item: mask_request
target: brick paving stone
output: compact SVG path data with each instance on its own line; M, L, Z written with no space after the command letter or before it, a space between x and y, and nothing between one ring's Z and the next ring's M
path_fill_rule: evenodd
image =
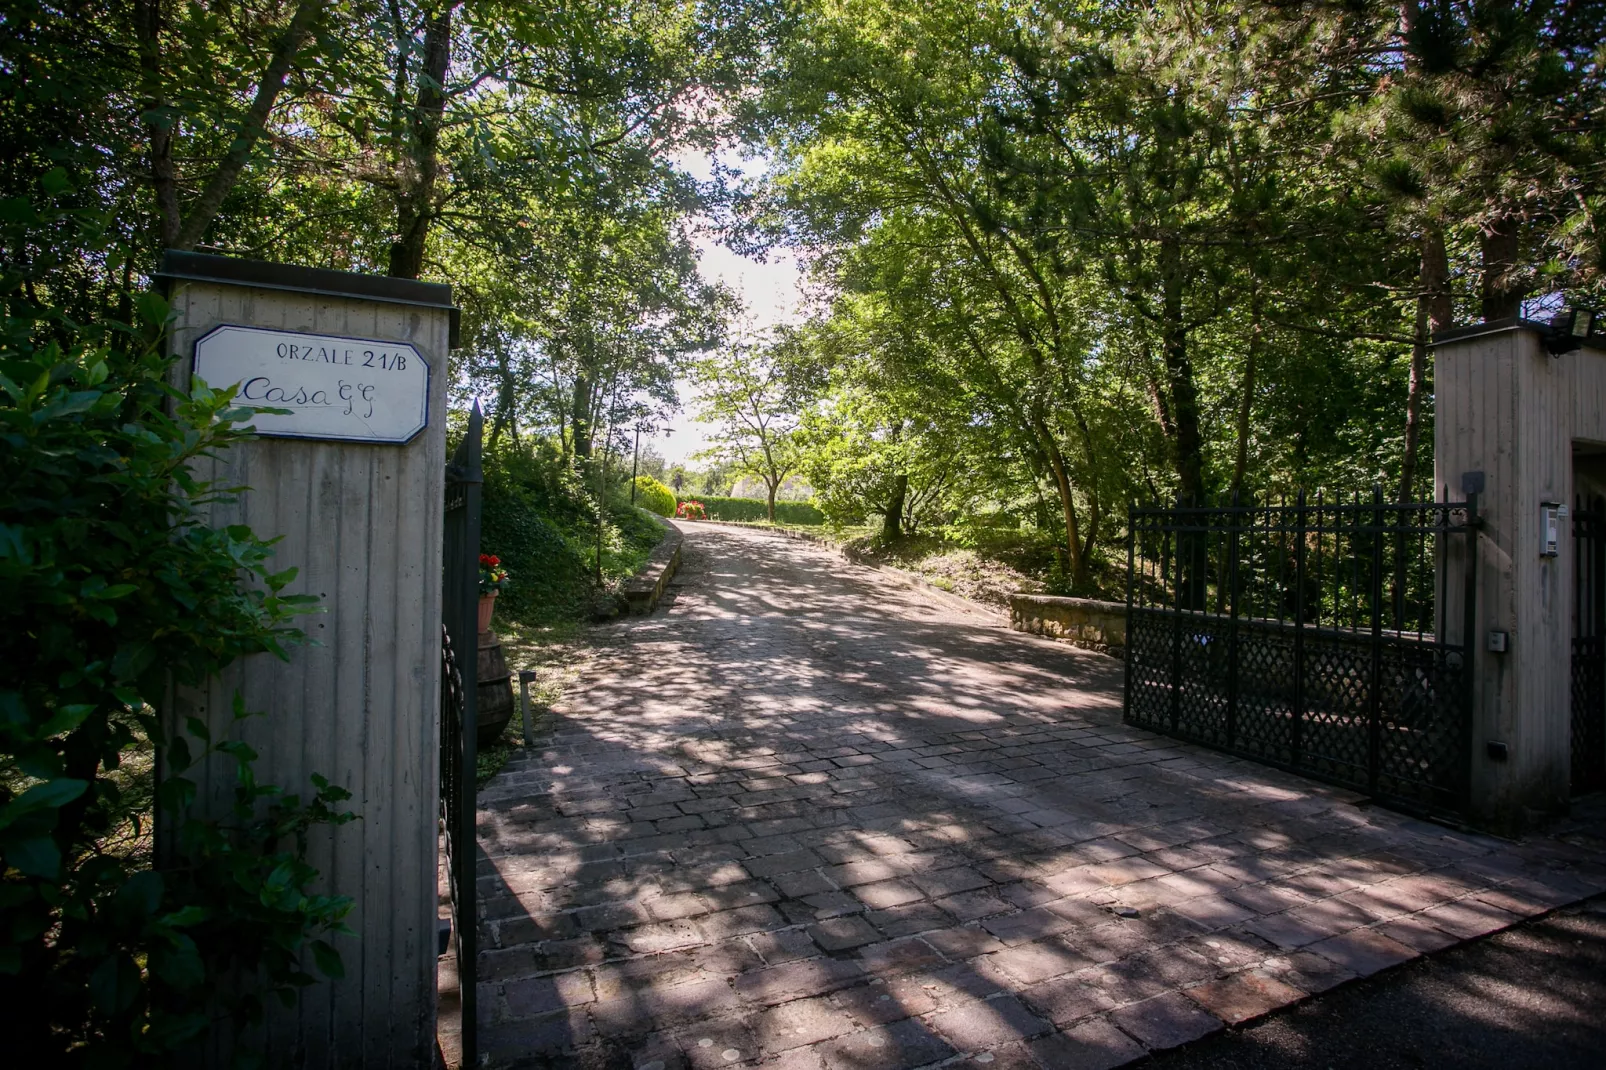
M583 1067L630 1055L658 1070L749 1063L764 1054L751 1030L797 1000L831 1008L853 1031L774 1052L770 1070L912 1065L965 1052L956 1065L1013 1068L1029 1055L1046 1066L1107 1066L1138 1054L1122 1027L1156 1045L1215 1022L1185 990L1232 1018L1288 989L1308 993L1606 889L1606 859L1592 840L1533 837L1514 845L1355 805L1352 794L1120 725L1120 663L1006 629L985 611L965 615L814 546L746 531L689 525L680 581L666 609L591 630L542 746L516 756L481 795L481 981L489 1051Z
M1375 930L1413 950L1423 953L1429 953L1443 949L1459 942L1460 938L1436 927L1425 915L1417 914L1398 917L1374 926Z
M980 923L982 927L1006 944L1014 944L1056 935L1075 927L1075 922L1044 905L1019 912L986 918Z
M796 922L860 913L864 910L864 904L856 897L847 891L832 891L813 894L800 900L786 900L781 905L781 909Z
M816 943L827 952L845 951L878 941L881 934L862 917L851 916L828 919L808 927L808 931Z
M950 959L961 960L1000 950L1007 946L981 928L970 927L944 929L923 933L921 939Z
M1458 938L1466 939L1484 935L1506 927L1521 919L1517 915L1490 904L1470 898L1426 909L1416 916Z
M1076 928L1087 928L1106 924L1111 920L1109 911L1087 900L1072 898L1062 898L1046 904L1045 908L1072 922Z
M1079 1025L1069 1030L1032 1041L1030 1051L1044 1070L1110 1070L1144 1056L1144 1048L1106 1019L1100 1018Z
M957 866L932 872L917 872L911 875L912 882L933 898L940 898L991 886L991 881L971 867Z
M1047 979L1075 972L1093 964L1091 960L1063 943L1045 941L1016 946L989 956L992 963L1011 977L1025 985L1035 984Z
M825 1066L833 1070L900 1070L942 1061L953 1056L956 1050L921 1020L912 1018L846 1035L821 1045L820 1050Z
M1220 1030L1224 1023L1178 992L1169 992L1110 1012L1110 1019L1124 1031L1136 1038L1151 1050L1164 1050L1195 1040Z
M846 888L899 878L907 875L907 868L883 859L868 859L851 861L828 867L824 872L840 886Z
M815 997L782 1004L759 1015L754 1019L752 1029L762 1049L770 1054L829 1039L853 1030L855 1026L849 1016L826 998Z
M1185 900L1169 907L1173 912L1192 921L1205 929L1215 929L1224 928L1258 916L1253 909L1219 896L1208 896Z
M945 928L955 923L952 917L930 903L923 901L885 909L867 912L864 917L884 935L890 937L920 934Z
M701 930L693 922L673 922L669 923L646 925L622 931L619 938L633 953L646 954L693 946L706 942Z
M887 977L936 966L944 962L942 955L925 941L915 938L902 938L863 946L857 949L856 955L867 971L877 976Z
M984 1052L976 1053L956 1064L969 1070L1040 1070L1040 1065L1037 1059L1032 1055L1026 1042L1014 1042Z
M765 878L814 868L823 864L823 860L814 852L808 849L801 849L774 854L767 854L744 860L742 866L754 877Z
M1241 928L1283 948L1291 949L1310 945L1333 935L1333 929L1322 919L1303 918L1291 912L1286 912L1254 918L1243 924Z
M696 919L698 930L707 935L709 939L723 939L782 928L788 923L774 908L765 904L717 912Z
M814 1047L804 1047L790 1050L773 1059L764 1061L765 1070L824 1070L824 1062L819 1052Z
M779 931L755 933L746 938L746 942L763 960L767 966L795 960L811 958L819 955L819 949L807 932L801 929L784 929Z
M630 1045L628 1056L632 1070L682 1070L687 1065L684 1056L671 1036L667 1034L654 1034L637 1043Z
M1148 931L1141 926L1123 921L1117 921L1089 929L1070 932L1060 937L1067 945L1075 949L1091 961L1097 963L1114 962L1149 946Z
M493 1058L505 1059L539 1057L555 1058L586 1045L595 1034L591 1022L584 1011L569 1011L481 1027L479 1032L481 1051Z
M946 897L935 901L934 905L961 923L973 921L1005 913L1014 909L1012 905L997 896L985 891L973 891Z
M1141 962L1147 971L1171 987L1182 987L1214 977L1221 972L1220 964L1209 959L1197 949L1181 944L1152 949L1133 956L1131 961Z
M898 906L923 899L924 893L908 881L897 879L874 882L852 887L852 894L871 909L881 909Z
M1025 988L1021 993L1024 1000L1039 1013L1059 1027L1064 1027L1112 1008L1118 1004L1102 988L1090 982L1091 978L1078 975L1058 978Z
M660 921L671 921L707 913L709 909L708 905L701 897L691 894L674 894L647 900L644 905L653 918Z
M1356 974L1346 967L1313 952L1299 951L1286 956L1277 956L1264 960L1260 966L1263 971L1308 994L1319 994L1355 978Z
M902 979L857 986L839 991L834 996L839 1006L863 1026L881 1025L906 1018L924 1015L937 1008L936 998L916 979Z
M801 870L779 874L772 881L774 887L784 896L798 898L816 894L838 890L836 885L816 870Z
M1419 954L1413 949L1372 929L1359 929L1311 945L1310 950L1341 965L1362 977L1410 960Z
M738 1009L741 1002L728 982L722 979L711 979L682 984L665 986L649 982L638 991L637 997L653 1020L662 1027L730 1013Z
M782 1003L801 996L827 993L861 979L865 972L857 962L833 959L813 959L780 964L744 974L735 979L735 987L739 994L751 1001L768 1004Z
M716 1070L742 1064L756 1059L759 1053L758 1044L745 1022L738 1018L710 1020L672 1034L688 1064L696 1070Z
M997 998L964 1002L948 1010L938 1012L930 1017L931 1026L959 1050L978 1051L1014 1040L1024 1040L1051 1031L1052 1026L1034 1013L1013 996L1001 996Z
M1222 979L1185 989L1184 994L1210 1013L1230 1025L1237 1025L1303 998L1306 993L1276 977L1260 971L1243 971Z

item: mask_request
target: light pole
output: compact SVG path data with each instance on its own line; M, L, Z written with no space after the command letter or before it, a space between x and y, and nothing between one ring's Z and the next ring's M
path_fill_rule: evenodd
M633 429L635 434L632 469L631 488L631 506L635 505L637 490L636 482L639 463L639 449L640 435L644 429L651 430L651 428L639 423ZM673 433L674 428L664 428L666 436Z
M638 488L636 483L639 460L639 447L640 435L643 428L639 422L634 428L635 433L631 485L631 504L634 508Z

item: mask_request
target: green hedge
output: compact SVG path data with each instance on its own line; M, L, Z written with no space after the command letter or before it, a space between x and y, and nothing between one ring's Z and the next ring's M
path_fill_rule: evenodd
M665 518L673 516L676 504L676 498L670 488L651 476L641 475L636 478L637 504Z
M759 499L704 496L687 496L685 500L700 501L705 507L710 519L737 521L763 521L768 520L766 502ZM786 524L819 525L825 522L824 514L812 503L791 501L777 501L775 507L775 522Z

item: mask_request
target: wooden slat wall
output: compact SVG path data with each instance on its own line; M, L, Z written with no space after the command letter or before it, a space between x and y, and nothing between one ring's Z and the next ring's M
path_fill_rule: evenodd
M1554 811L1566 806L1569 789L1570 707L1570 643L1574 553L1569 524L1558 558L1541 557L1541 501L1573 503L1573 442L1606 442L1606 354L1588 348L1556 358L1547 353L1536 330L1517 327L1438 346L1435 355L1435 481L1457 497L1463 471L1485 471L1488 486L1479 506L1486 526L1480 541L1473 776L1475 810L1486 820L1513 826L1524 822L1527 810ZM1503 655L1486 652L1485 636L1493 628L1510 633L1510 651ZM1452 560L1449 621L1460 620L1457 562ZM1509 760L1502 764L1486 757L1485 743L1496 740L1509 744Z
M302 619L316 645L295 649L288 664L264 654L241 661L203 693L176 697L173 715L199 712L217 733L230 731L232 695L238 688L250 709L267 712L235 731L259 752L258 778L306 795L314 771L349 789L361 820L315 838L311 856L329 890L357 901L348 922L360 937L340 939L347 977L305 991L295 1012L277 1012L262 1041L269 1063L310 1067L409 1067L429 1065L434 1049L440 586L448 337L447 311L192 281L175 290L175 351L188 358L195 340L216 324L226 323L411 342L431 362L430 426L405 447L266 439L239 446L218 462L212 476L249 487L236 504L215 509L214 524L246 523L262 536L281 535L274 566L301 569L290 591L319 595L325 611ZM196 773L202 805L220 813L231 800L232 770L214 762Z
M1542 556L1541 502L1572 503L1572 408L1570 387L1577 364L1571 357L1550 357L1534 331L1520 331L1514 360L1518 385L1517 451L1513 506L1518 520L1513 572L1516 627L1522 638L1522 659L1518 673L1514 713L1518 721L1520 745L1514 745L1510 761L1511 797L1522 805L1547 812L1565 808L1569 794L1571 685L1570 646L1574 551L1569 524L1562 523L1560 553L1555 557Z
M1583 442L1595 445L1606 445L1606 350L1582 348L1563 357L1569 366L1570 386L1572 405L1572 437L1575 442Z

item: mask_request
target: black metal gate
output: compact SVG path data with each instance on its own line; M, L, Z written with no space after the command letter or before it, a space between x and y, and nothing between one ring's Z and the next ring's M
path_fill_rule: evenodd
M476 874L476 643L482 476L481 463L482 414L476 403L465 436L447 466L444 511L441 697L441 809L452 914L452 927L461 994L462 1066L477 1066L476 1005L477 924L475 902Z
M1574 514L1575 556L1575 592L1571 657L1571 784L1574 795L1606 788L1606 501L1599 497L1588 499L1578 498Z
M1369 500L1309 501L1303 491L1292 504L1132 509L1129 515L1125 721L1358 790L1398 807L1426 812L1458 812L1466 807L1471 764L1470 691L1475 569L1476 494L1464 502L1387 504L1376 490Z

